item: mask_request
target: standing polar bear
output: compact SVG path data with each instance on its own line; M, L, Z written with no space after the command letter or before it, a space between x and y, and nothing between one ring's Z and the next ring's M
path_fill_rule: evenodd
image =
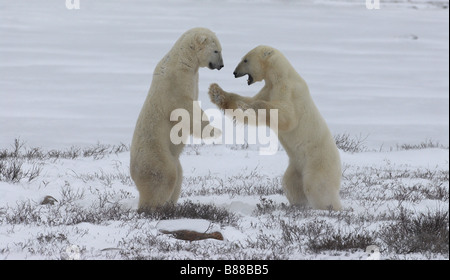
M341 205L339 193L341 176L341 167L340 156L334 140L325 121L319 112L311 97L306 83L279 50L266 46L258 46L246 54L238 65L234 72L236 78L248 75L248 85L258 81L264 80L265 84L261 91L253 97L245 97L232 93L225 92L216 84L212 84L209 89L209 94L212 102L222 109L253 109L258 117L258 109L265 109L267 118L263 120L268 127L270 123L269 109L278 109L278 137L289 157L289 164L282 181L283 187L290 203L294 205L309 205L316 209L326 209L341 210Z
M171 143L170 133L174 123L170 114L177 109L185 109L189 114L191 123L188 130L192 135L194 126L193 121L202 122L196 125L201 126L201 132L205 128L210 131L220 134L220 130L211 126L208 121L198 121L192 118L194 110L199 110L203 117L204 113L195 102L198 98L198 71L201 66L219 70L223 67L220 42L213 32L205 28L194 28L185 32L176 42L172 48L157 65L154 71L152 83L136 124L130 151L130 174L139 192L139 200L138 211L152 210L167 203L176 203L180 195L182 180L182 169L179 158L189 135L181 135L185 139L180 144ZM221 135L214 135L215 138ZM202 135L193 135L197 137Z

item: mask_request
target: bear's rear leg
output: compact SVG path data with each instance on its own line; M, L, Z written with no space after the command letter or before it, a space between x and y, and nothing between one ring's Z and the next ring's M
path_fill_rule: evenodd
M309 203L314 209L327 210L331 210L338 211L342 209L339 194L331 193L325 194L319 194L316 192L311 192L313 193L307 195Z
M327 210L334 210L336 211L341 210L342 206L341 205L339 193L339 185L335 186L330 180L323 180L315 178L311 178L309 181L306 177L304 183L304 187L305 194L309 203L314 209ZM321 178L326 178L325 176Z
M151 175L146 176L145 180L140 180L140 183L136 182L136 185L139 191L139 197L138 212L152 211L159 207L166 205L168 203L174 203L177 201L170 201L174 193L177 181L177 170L174 168L168 168L163 171L156 172L152 172Z
M182 167L180 161L178 161L177 164L177 177L175 183L174 190L170 198L170 202L174 204L176 204L180 196L182 183L183 178L183 174Z
M307 204L307 199L303 190L302 175L296 170L294 166L290 164L287 169L283 177L282 184L287 197L291 205L297 205L302 206Z

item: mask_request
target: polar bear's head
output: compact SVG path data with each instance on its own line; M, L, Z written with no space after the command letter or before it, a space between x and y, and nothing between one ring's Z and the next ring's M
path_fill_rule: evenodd
M266 78L267 71L270 61L276 50L274 48L266 46L258 46L246 54L236 68L233 73L237 79L238 78L247 75L248 75L248 85L251 85L252 83L260 81Z
M185 33L190 37L190 49L195 52L195 55L198 60L198 67L207 67L211 69L211 70L215 69L219 70L224 66L221 51L222 53L222 48L220 43L217 37L211 30L204 28L194 28Z

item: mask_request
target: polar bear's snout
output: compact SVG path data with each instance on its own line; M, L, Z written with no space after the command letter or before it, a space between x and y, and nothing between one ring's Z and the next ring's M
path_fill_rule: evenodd
M224 67L223 59L220 51L216 50L215 52L214 50L214 54L212 58L211 57L208 65L208 68L212 70L215 69L219 70Z
M219 52L218 59L214 59L217 61L214 62L210 61L208 66L211 70L215 69L219 70L224 67L224 65L222 57Z
M220 63L216 64L215 64L211 62L209 62L209 66L208 66L211 70L215 69L220 70L224 67L222 60Z
M244 76L248 74L249 76L251 75L247 73L237 72L236 69L233 73L233 76L234 74L235 78L238 78Z
M236 79L237 78L238 78L248 75L247 83L250 85L254 82L254 77L249 73L251 72L253 73L249 67L248 59L245 58L238 64L233 73Z

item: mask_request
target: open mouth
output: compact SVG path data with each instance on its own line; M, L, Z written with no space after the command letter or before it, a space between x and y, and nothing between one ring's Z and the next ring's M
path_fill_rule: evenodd
M247 73L248 77L247 81L248 85L251 85L253 82L253 78L249 73L248 75Z
M254 81L252 76L248 73L240 73L235 71L235 72L232 73L234 74L235 78L238 78L243 76L248 75L248 77L247 81L248 85L251 85Z

